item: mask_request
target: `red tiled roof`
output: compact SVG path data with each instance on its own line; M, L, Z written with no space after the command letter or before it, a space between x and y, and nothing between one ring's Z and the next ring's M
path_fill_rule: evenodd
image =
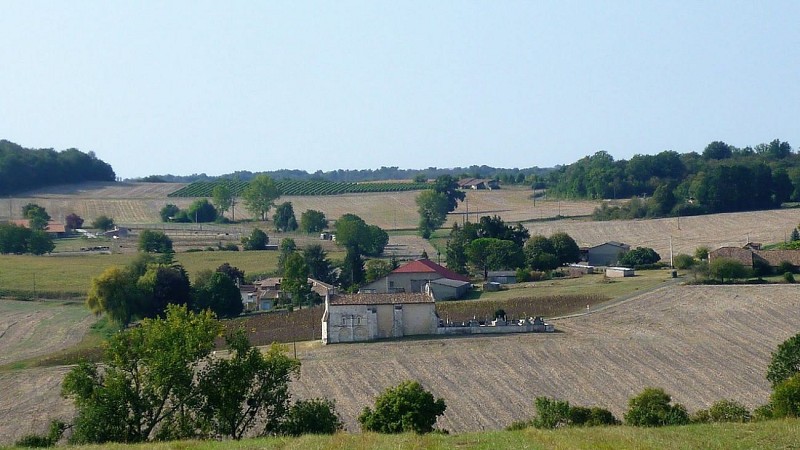
M411 304L434 303L434 299L425 293L357 293L359 294L337 295L330 297L330 305L369 305L392 304Z
M395 269L392 273L436 273L445 278L462 281L469 282L469 278L454 272L427 259L415 260Z

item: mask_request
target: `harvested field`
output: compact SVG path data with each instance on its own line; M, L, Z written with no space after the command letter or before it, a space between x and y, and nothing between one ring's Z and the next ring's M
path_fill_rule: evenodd
M445 398L448 408L439 425L454 432L499 428L533 415L533 398L544 395L564 399L578 405L602 405L621 417L629 398L648 386L661 386L692 411L709 406L714 401L725 398L737 400L752 408L767 401L770 387L764 376L771 353L777 345L800 330L798 286L791 285L763 285L759 286L669 286L634 298L622 304L596 313L555 321L559 333L407 340L323 346L317 343L298 345L298 355L302 362L302 377L292 385L296 396L304 398L324 396L334 398L349 430L358 431L355 418L384 389L406 379L418 380L436 395ZM63 368L18 371L0 374L0 442L9 442L27 432L42 430L49 419L69 415L68 405L57 396Z
M778 344L800 330L800 318L796 313L800 302L797 286L692 286L663 288L602 312L555 322L560 333L385 342L366 344L345 344L302 351L302 376L293 388L300 397L333 396L352 431L358 429L354 418L384 389L405 379L416 379L447 401L448 408L439 426L455 431L498 429L533 415L532 399L544 395L565 399L577 405L602 405L621 417L628 399L649 385L663 387L692 412L725 397L737 400L752 408L764 403L770 395L765 375L770 353Z
M45 355L77 344L87 332L96 319L82 304L51 302L28 302L8 300L0 300L0 366L24 359Z
M797 225L800 214L796 209L777 210L731 213L689 217L641 220L596 222L569 220L563 220L548 222L524 223L532 235L540 234L548 236L557 231L566 232L582 246L592 246L611 241L623 242L633 247L640 246L651 247L659 253L664 261L669 259L670 237L672 237L674 254L684 253L692 255L697 247L704 245L712 249L724 246L742 246L748 242L772 243L783 242Z

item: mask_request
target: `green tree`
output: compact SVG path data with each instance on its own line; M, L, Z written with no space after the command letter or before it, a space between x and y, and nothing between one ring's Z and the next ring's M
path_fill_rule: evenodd
M227 183L219 183L212 189L212 202L217 211L222 215L232 208L233 204L233 195L231 190Z
M645 426L649 427L673 425L683 425L689 423L689 417L685 407L679 404L671 404L672 399L670 395L660 388L647 388L635 397L631 398L628 403L628 410L624 415L626 424L634 426Z
M628 251L620 257L619 264L623 266L631 267L654 264L660 261L661 257L652 248L646 247L636 247L636 248Z
M229 318L236 317L242 313L243 309L243 304L241 294L233 279L224 273L218 271L213 273L205 280L200 284L195 284L193 291L193 308L197 311L209 309L216 315L221 318Z
M282 275L284 272L286 263L290 255L294 254L297 250L297 246L295 240L291 238L285 238L281 240L280 247L280 253L278 257L277 266L277 272Z
M237 267L231 265L227 262L226 262L216 268L215 272L223 273L231 279L235 283L244 283L245 273Z
M459 201L463 201L466 196L465 192L459 189L458 180L449 175L443 175L436 178L433 185L433 191L440 194L443 194L447 200L447 212L453 212L457 207Z
M371 259L365 262L365 281L368 283L374 281L383 277L389 274L393 270L390 263L384 260L378 259Z
M113 229L115 226L114 220L109 217L104 215L100 215L93 220L91 224L92 228L101 230L105 231Z
M388 241L388 234L380 228L374 225L369 225L362 219L358 216L353 214L345 214L337 220L334 227L336 236L336 241L338 245L351 249L358 255L379 256L383 251Z
M305 248L302 253L305 262L308 268L309 277L326 283L333 284L334 280L333 267L327 257L327 254L320 244L312 244Z
M44 208L36 204L29 203L22 207L22 213L23 217L29 220L29 225L32 230L44 230L47 226L48 222L51 218Z
M442 415L446 408L445 402L442 398L436 399L416 381L404 381L395 387L389 388L376 399L374 410L368 407L364 409L358 419L363 430L384 433L393 433L414 432L419 434L432 432L438 416Z
M534 270L541 271L549 271L559 267L559 262L555 253L555 249L549 239L540 235L531 237L526 243L523 250L525 258L526 265Z
M701 261L708 260L709 248L706 246L700 246L695 249L695 255L694 253L695 258Z
M580 249L576 242L566 232L558 232L551 235L549 239L554 249L556 257L560 265L578 262L580 259Z
M169 304L187 305L192 301L191 284L185 269L179 265L172 266L160 264L150 264L145 273L138 278L136 282L139 302L134 313L142 318L163 317Z
M284 347L274 343L264 355L259 349L251 346L242 329L225 337L232 354L230 359L216 358L201 372L199 385L202 401L200 407L200 415L209 426L213 435L240 439L257 424L265 424L261 434L267 435L277 433L289 410L290 395L289 384L293 377L299 376L300 362L287 356Z
M773 418L800 417L800 374L796 373L795 374L775 385L770 399L770 403Z
M13 224L0 224L0 253L5 254L25 254L28 250L28 242L32 233L31 229Z
M470 243L466 249L467 258L476 268L482 272L485 281L488 277L488 270L516 268L523 265L524 258L522 250L512 241L490 238L478 238Z
M262 174L255 177L248 185L242 193L242 197L245 203L246 208L256 217L263 221L267 220L269 211L274 205L275 200L279 199L280 193L273 179L266 175Z
M420 216L418 231L424 239L428 239L435 230L445 223L448 211L448 199L445 194L437 192L433 190L424 190L416 198L416 203L418 207L418 212Z
M328 221L323 212L315 210L306 210L301 214L300 223L300 230L307 233L320 232L328 227Z
M143 230L140 234L138 242L138 247L139 251L151 253L164 253L172 250L172 240L164 233L160 231L150 230Z
M55 248L55 245L51 236L45 231L37 229L30 233L27 244L27 249L29 253L36 255L41 255L52 252Z
M345 288L351 288L356 287L365 281L365 271L363 257L354 249L348 246L344 260L341 267L339 278L339 283Z
M244 250L265 250L269 242L269 238L267 234L263 231L257 228L254 228L249 236L242 239L243 246Z
M89 309L96 315L107 314L110 319L122 328L129 323L136 312L141 297L136 282L138 277L130 271L116 266L111 266L106 269L98 276L92 279L86 302Z
M160 215L162 222L170 222L175 220L178 215L181 211L179 207L173 204L166 204L160 211Z
M194 223L201 223L214 222L217 218L218 214L217 211L211 203L206 198L195 200L189 207L187 210L187 215Z
M789 338L779 345L775 352L772 353L771 358L766 377L772 384L773 388L780 383L800 372L800 333Z
M750 271L739 261L729 258L719 257L721 258L714 258L709 264L709 274L714 278L719 279L723 284L727 278L729 281L734 280L747 278L750 274Z
M291 294L293 304L299 306L312 303L310 297L312 292L310 283L308 281L308 267L305 262L303 257L300 253L293 251L286 258L283 265L283 275L281 281L281 290Z
M222 329L211 313L192 314L184 307L170 305L165 319L145 319L140 326L112 336L106 348L101 369L97 364L82 362L66 375L62 387L62 395L73 400L77 410L71 442L76 444L114 442L143 442L153 439L162 431L174 429L198 401L198 395L196 371L201 361L206 358L214 347L214 340Z
M286 419L280 426L281 433L290 436L298 436L306 434L322 435L323 434L334 434L339 431L343 430L343 424L336 410L334 401L322 398L315 398L307 400L300 400L296 402L290 407Z
M295 216L292 204L291 202L284 202L277 206L273 219L276 229L284 232L297 230L298 226Z

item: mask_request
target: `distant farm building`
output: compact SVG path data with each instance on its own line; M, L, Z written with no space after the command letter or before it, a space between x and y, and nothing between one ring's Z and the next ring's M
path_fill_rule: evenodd
M487 281L492 282L503 284L514 284L517 282L516 277L516 271L489 271L487 274Z
M418 293L365 294L333 295L326 297L322 323L322 343L359 342L383 338L398 338L403 336L436 334L438 322L434 299L428 294Z
M607 267L605 273L606 276L611 278L618 277L631 277L635 276L635 272L633 268L619 267Z
M718 258L726 258L738 261L747 268L752 268L755 261L762 261L774 268L778 266L783 262L787 262L796 267L800 267L800 250L765 250L755 249L750 246L744 248L736 247L723 247L709 252L709 263Z
M585 247L581 249L582 258L588 265L595 266L611 266L617 264L621 256L630 250L630 246L623 243L612 241L611 241L591 247Z
M459 180L458 184L461 189L484 190L489 189L487 190L499 189L500 187L498 180L488 179L470 178L466 178Z
M410 262L399 267L384 277L362 286L358 292L368 294L393 293L418 293L425 292L428 288L436 300L458 299L467 293L472 286L469 279L429 260L423 259Z
M63 237L67 235L67 230L64 224L50 220L44 229L46 233L54 237ZM10 220L8 223L26 228L30 228L30 221L27 219L16 219L14 220Z

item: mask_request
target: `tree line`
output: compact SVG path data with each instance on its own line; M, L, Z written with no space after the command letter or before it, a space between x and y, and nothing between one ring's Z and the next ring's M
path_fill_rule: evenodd
M0 195L7 195L26 190L52 185L90 181L115 181L115 173L110 165L97 158L93 152L85 153L73 148L61 151L56 151L52 149L36 149L26 148L6 140L0 140Z
M711 142L700 155L696 152L682 154L672 151L666 151L653 155L636 155L629 160L615 160L608 152L601 151L550 173L547 178L548 195L580 199L636 199L625 206L615 207L605 205L595 212L595 219L609 219L690 215L778 208L783 202L800 200L800 158L788 143L776 140L753 147L738 148L721 141Z

